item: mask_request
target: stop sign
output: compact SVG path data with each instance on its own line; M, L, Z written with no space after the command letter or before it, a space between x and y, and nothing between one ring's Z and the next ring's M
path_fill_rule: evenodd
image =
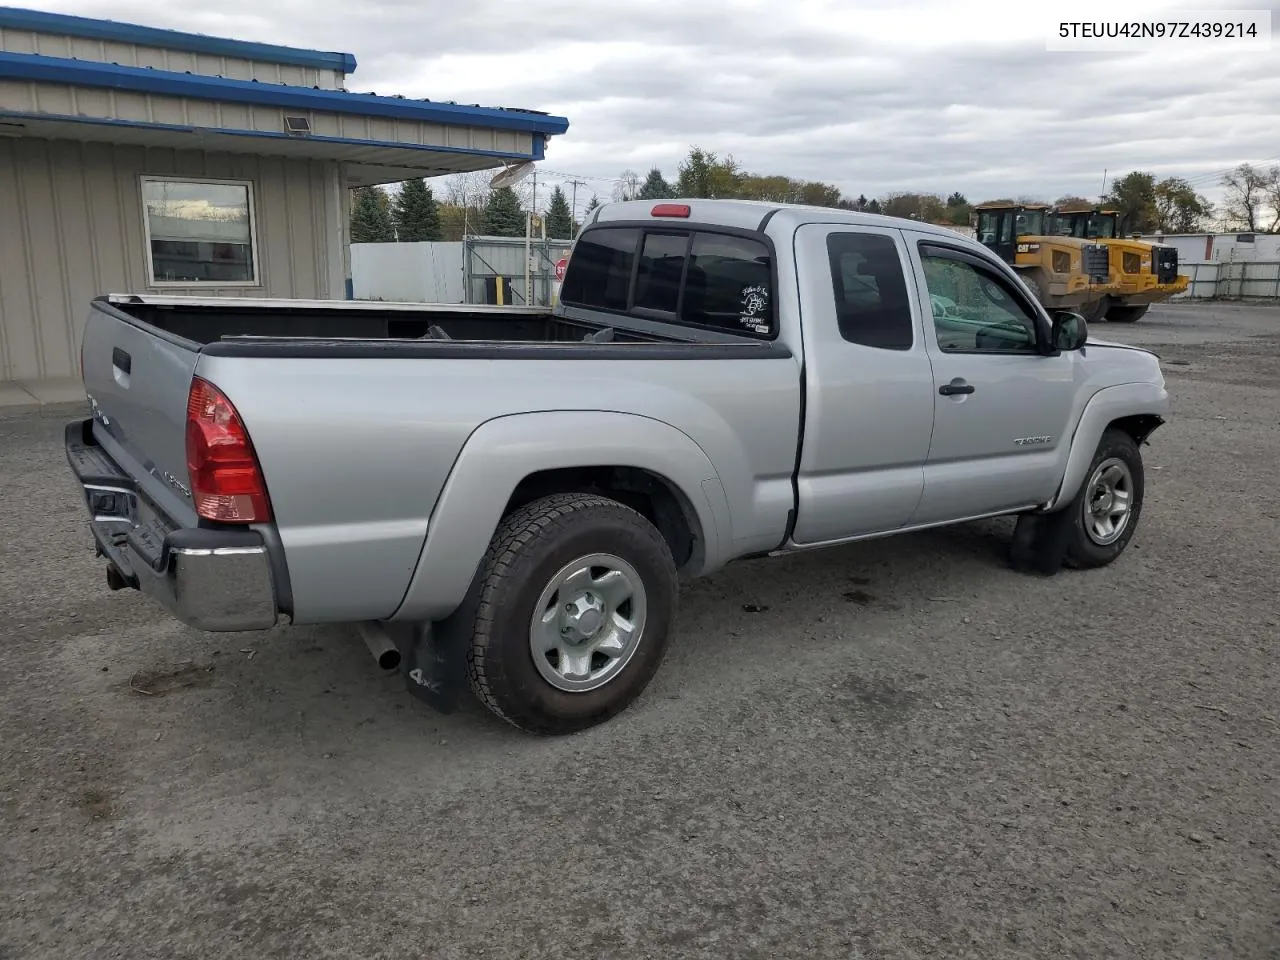
M568 260L567 258L561 258L555 262L555 278L556 282L562 282L564 278L567 266Z

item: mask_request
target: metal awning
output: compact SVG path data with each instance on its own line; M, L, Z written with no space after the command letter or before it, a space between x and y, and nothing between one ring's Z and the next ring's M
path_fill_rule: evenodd
M483 152L461 149L447 151L335 140L273 138L194 127L128 125L77 118L56 118L0 113L0 136L121 144L144 147L236 153L299 159L331 160L341 163L349 186L397 182L416 177L431 177L469 171L494 169L507 163L530 159L521 153Z
M0 53L0 135L163 147L335 161L343 165L352 186L494 168L508 163L542 159L547 138L567 131L568 120L533 111L481 107L197 75L32 54Z

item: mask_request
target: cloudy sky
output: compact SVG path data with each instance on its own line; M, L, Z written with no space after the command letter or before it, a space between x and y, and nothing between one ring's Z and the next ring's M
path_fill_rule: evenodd
M349 89L488 105L530 107L570 118L569 134L551 141L539 180L578 177L580 207L593 191L607 199L620 172L660 167L670 178L691 144L734 157L748 170L832 182L850 195L878 196L893 190L963 191L972 201L1007 195L1097 195L1104 178L1137 169L1185 177L1215 200L1221 173L1240 162L1280 162L1280 41L1244 50L1188 39L1155 51L1065 52L1046 50L1053 7L1078 20L1115 17L1184 20L1188 10L1268 9L1280 34L1280 0L1055 4L993 0L507 0L219 0L16 0L21 5L289 45L352 52L360 62Z

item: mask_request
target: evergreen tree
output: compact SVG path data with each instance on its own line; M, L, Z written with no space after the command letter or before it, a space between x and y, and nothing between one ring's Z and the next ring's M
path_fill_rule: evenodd
M442 239L442 229L438 205L431 189L422 178L408 180L402 185L393 207L393 215L398 241L403 242L437 241Z
M873 198L867 204L865 210L870 213L879 214L883 211L878 200Z
M568 202L561 188L557 185L553 191L545 221L547 237L553 239L572 239L574 232L574 221Z
M597 196L593 194L591 200L585 208L585 213L589 214L602 205Z
M671 198L675 193L658 168L653 168L649 172L637 195L640 200L658 200Z
M385 193L373 185L356 189L352 206L350 226L351 243L392 242L396 239L389 203Z
M484 211L484 234L492 236L525 236L525 216L515 192L508 186L495 189L490 196Z
M746 176L732 156L721 160L714 154L693 146L684 161L679 164L676 192L680 197L703 198L731 198L740 196Z

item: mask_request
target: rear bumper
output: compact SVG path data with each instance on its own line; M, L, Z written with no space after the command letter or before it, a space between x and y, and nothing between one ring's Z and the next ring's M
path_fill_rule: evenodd
M93 439L90 420L70 422L66 427L64 441L69 464L83 491L98 552L108 560L108 581L114 588L133 587L164 606L173 616L196 629L217 632L270 629L280 619L268 547L262 535L255 530L186 528L174 524L140 494L137 485Z

